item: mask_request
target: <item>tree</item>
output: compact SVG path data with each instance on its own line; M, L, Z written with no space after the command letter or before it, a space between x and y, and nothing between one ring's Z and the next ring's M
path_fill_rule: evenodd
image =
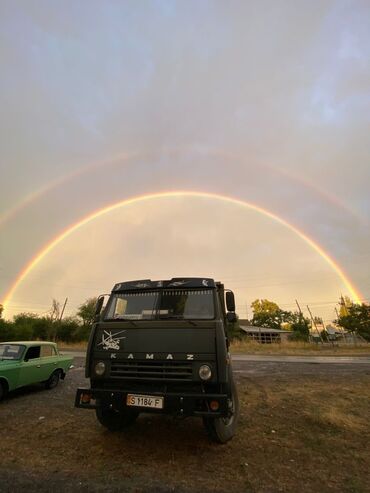
M98 298L94 297L86 300L83 304L79 306L77 313L77 317L79 317L82 321L82 325L85 327L89 327L90 329L94 321L95 314L95 310L97 299Z
M295 312L290 314L290 319L291 319L290 323L292 332L293 332L291 338L295 340L308 341L309 337L310 325L310 320L303 316L302 312Z
M361 304L353 304L347 307L346 311L347 315L340 315L337 321L333 321L348 331L356 334L362 337L366 340L370 342L370 305L363 303Z
M4 309L4 307L1 303L0 306L0 320L2 318L2 314Z
M14 340L12 337L13 329L12 331L13 326L12 322L4 320L5 319L0 318L0 341L2 342L7 341Z
M342 295L339 302L340 307L339 310L339 316L342 317L347 316L349 313L349 308L354 305L353 304L352 300L347 296L343 297Z
M270 301L266 299L257 299L252 302L251 306L253 310L253 314L252 325L256 326L272 328L281 329L281 324L286 321L287 316L288 312L284 312L275 302Z
M80 341L84 338L80 336L81 328L77 320L73 317L68 317L60 321L57 325L57 339L66 343L71 343Z

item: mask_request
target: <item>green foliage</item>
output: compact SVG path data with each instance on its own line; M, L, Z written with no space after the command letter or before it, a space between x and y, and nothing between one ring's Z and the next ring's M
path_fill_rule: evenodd
M270 301L266 299L256 299L251 305L253 310L253 314L252 325L262 327L278 329L282 329L281 328L282 323L290 321L289 320L288 312L283 311L275 302Z
M353 304L346 307L346 314L339 316L338 320L334 321L339 325L348 331L356 334L362 337L366 340L370 342L370 305L363 303L361 304Z
M4 308L2 304L0 304L0 320L2 317L2 315Z
M96 302L97 304L97 299L98 298L94 297L86 300L78 309L77 313L77 317L81 319L83 326L91 328L94 321Z
M353 304L352 300L347 296L343 297L342 295L339 302L340 307L339 310L339 317L344 317L349 315L349 308L354 305Z
M12 328L13 324L10 322L3 320L5 319L0 319L0 341L4 341L11 340L12 332Z
M0 318L0 341L31 340L45 340L62 341L66 343L73 343L88 340L94 316L96 299L93 297L80 306L77 314L79 318L75 317L70 317L60 320L60 316L59 303L54 299L49 316L42 316L32 313L21 313L16 315L12 321L6 321Z
M304 316L299 312L290 313L290 323L292 332L292 336L288 336L294 340L307 341L309 340L310 320Z
M252 325L257 326L278 329L290 330L293 332L289 337L293 340L307 341L309 337L310 321L299 312L284 311L274 302L264 299L261 300L257 299L251 305L253 309L253 314Z
M237 319L236 322L232 323L228 322L227 327L227 335L230 342L234 341L235 340L241 340L242 338L242 333L239 322L239 319Z

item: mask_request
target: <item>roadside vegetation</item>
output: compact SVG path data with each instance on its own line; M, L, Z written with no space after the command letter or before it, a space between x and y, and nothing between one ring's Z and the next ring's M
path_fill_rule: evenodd
M86 342L89 336L94 318L96 298L90 298L81 305L74 316L62 318L62 314L60 305L55 299L49 312L45 315L39 315L32 313L21 313L16 315L12 321L5 320L1 317L2 311L0 304L0 341L31 340L41 340L60 341L69 344L77 344Z
M370 356L370 343L345 344L341 342L332 344L330 343L320 343L296 341L289 341L281 343L261 344L256 341L250 340L244 337L243 339L237 339L232 341L231 346L231 352L237 354L237 353L244 354L278 355L285 356L293 355L300 356L308 355L317 356Z
M343 354L364 353L369 352L368 345L370 341L370 304L355 304L348 298L341 298L338 305L338 318L332 321L332 326L326 326L319 317L306 317L300 310L294 311L282 310L275 302L265 299L257 299L252 302L253 316L251 320L238 321L229 325L228 334L232 344L232 350L238 352L274 354L303 354L308 353ZM15 316L12 321L2 318L2 308L0 304L0 341L25 340L53 340L69 346L84 347L88 339L94 319L96 298L90 298L80 305L74 316L64 317L59 303L54 299L50 311L45 315L38 315L34 313L21 313ZM245 325L289 331L289 341L279 344L262 344L249 340L239 325ZM340 331L356 336L359 341L354 344L343 344L341 338ZM334 327L337 331L334 335L329 333Z
M330 325L326 325L320 317L314 316L310 313L310 318L306 317L300 309L296 311L290 311L282 310L275 302L265 299L256 299L251 305L253 312L253 316L251 320L238 321L233 325L230 338L234 344L244 345L249 343L239 325L244 325L288 331L290 332L288 346L300 348L304 348L308 347L306 343L315 341L323 344L328 343L334 346L339 339L343 338L343 334L355 336L352 338L364 343L370 342L370 305L366 303L356 304L351 301L348 297L344 298L342 296L338 304L337 316Z

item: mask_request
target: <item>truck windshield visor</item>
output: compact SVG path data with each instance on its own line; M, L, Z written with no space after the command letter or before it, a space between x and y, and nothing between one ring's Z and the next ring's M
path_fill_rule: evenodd
M176 319L200 319L207 320L214 319L214 298L212 290L197 290L171 290L124 293L119 293L112 295L107 310L106 319L137 320Z

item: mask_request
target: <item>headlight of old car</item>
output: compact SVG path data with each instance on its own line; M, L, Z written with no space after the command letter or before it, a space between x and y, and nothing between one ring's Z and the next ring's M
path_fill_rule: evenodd
M106 367L104 362L100 361L95 366L95 372L98 376L102 376L104 374L105 370Z
M208 380L211 378L212 374L211 368L207 365L201 365L199 369L199 377L203 380Z

